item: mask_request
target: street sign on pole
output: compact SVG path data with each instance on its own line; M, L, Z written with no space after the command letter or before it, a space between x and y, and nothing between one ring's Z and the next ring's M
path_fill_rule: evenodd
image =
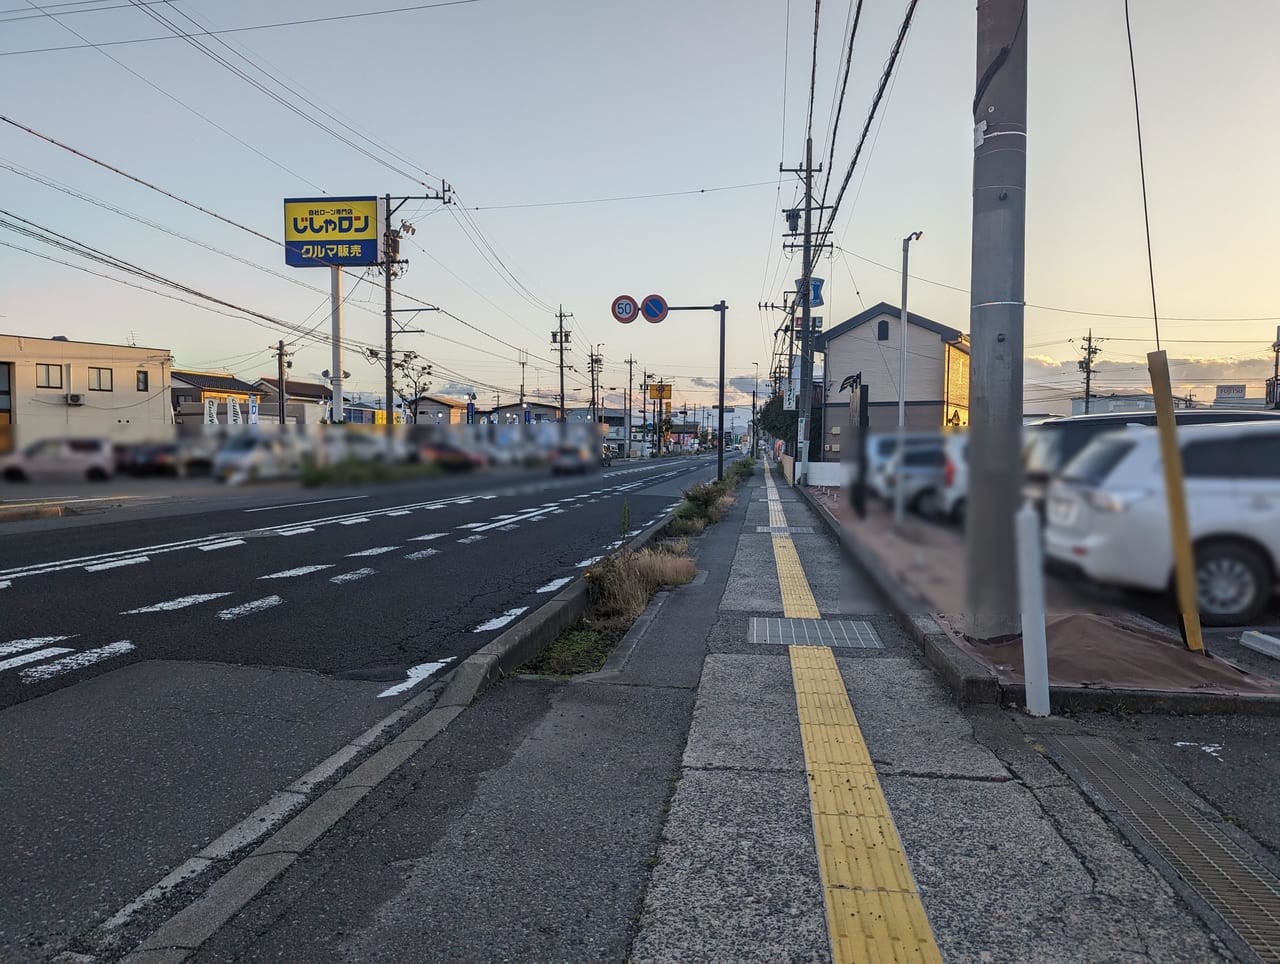
M639 306L635 299L628 295L619 295L612 303L611 313L615 320L624 324L628 324L634 321L639 313Z
M652 294L645 297L641 304L641 311L647 321L651 323L660 323L668 316L668 302L660 295Z
M819 307L824 305L822 289L826 279L810 277L810 289L808 300L808 307ZM796 279L797 301L801 307L805 306L804 279Z
M379 235L378 202L376 197L322 197L285 199L284 206L286 265L297 267L367 266L379 263Z

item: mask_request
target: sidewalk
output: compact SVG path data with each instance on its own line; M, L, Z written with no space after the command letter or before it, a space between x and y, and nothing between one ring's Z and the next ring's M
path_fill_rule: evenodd
M847 565L816 514L781 483L767 484L759 471L728 517L698 540L696 583L658 598L602 673L570 681L517 677L494 687L374 791L195 954L195 960L564 961L786 960L1111 961L1205 962L1221 959L1220 945L1167 883L1129 846L1066 776L1035 748L1010 714L993 708L967 714L954 706L870 585ZM787 617L824 621L836 645L791 646L792 629L816 641L820 623L782 624Z

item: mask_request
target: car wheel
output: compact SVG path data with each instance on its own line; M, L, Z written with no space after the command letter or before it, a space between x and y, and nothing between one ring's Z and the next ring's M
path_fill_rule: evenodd
M1272 580L1267 562L1260 552L1248 544L1232 540L1215 540L1197 546L1195 554L1197 599L1203 623L1213 626L1243 625L1254 621L1265 609L1271 596Z
M911 510L927 518L935 518L941 514L940 496L935 489L929 489L917 496L913 501L911 506Z
M91 482L104 482L108 480L108 474L104 469L95 466L88 469L87 474L87 479Z
M22 469L15 467L11 467L5 470L4 475L5 480L9 482L21 482L26 481L26 476Z
M951 517L953 522L962 528L964 528L967 509L967 499L960 499L952 509Z

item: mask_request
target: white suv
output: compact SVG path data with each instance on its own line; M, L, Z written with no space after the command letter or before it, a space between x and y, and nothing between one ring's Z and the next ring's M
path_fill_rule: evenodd
M1210 625L1240 625L1252 622L1266 609L1276 588L1280 565L1280 424L1256 422L1179 427L1178 437L1183 459L1190 528L1195 551L1197 592L1203 621ZM1155 428L1133 427L1099 436L1071 461L1049 488L1045 545L1048 557L1099 582L1151 590L1167 590L1172 584L1173 563L1159 442Z

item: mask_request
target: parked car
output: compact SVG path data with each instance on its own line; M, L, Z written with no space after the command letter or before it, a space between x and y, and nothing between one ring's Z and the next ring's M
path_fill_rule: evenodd
M1025 477L1022 495L1044 515L1045 499L1051 481L1091 440L1103 433L1131 425L1153 426L1157 423L1154 411L1075 416L1048 419L1027 428L1024 443ZM1174 411L1178 426L1280 419L1280 412L1257 410L1186 409Z
M213 460L213 474L218 481L234 484L243 482L293 477L301 473L301 451L294 439L288 436L239 435L228 439Z
M132 476L170 476L179 477L186 474L186 464L178 443L141 444L133 448L120 470Z
M1179 430L1199 605L1203 621L1210 625L1242 625L1254 621L1268 606L1280 575L1280 420L1261 422L1194 426ZM1097 436L1068 465L1049 489L1045 543L1047 557L1058 567L1076 571L1099 583L1164 592L1172 587L1173 560L1158 434L1151 427L1133 427Z
M897 433L883 433L867 436L867 459L866 484L871 491L883 498L890 498L886 488L884 474L888 463L897 450ZM904 442L909 448L920 444L936 446L941 444L943 435L939 432L909 432L904 434Z
M92 481L107 481L115 470L115 453L109 440L100 438L54 438L37 441L18 452L12 453L0 459L0 472L6 481L17 482L34 480L85 479Z
M946 455L941 441L932 445L925 444L907 445L902 453L894 453L884 471L883 479L887 500L896 501L897 485L904 485L903 495L905 507L928 517L939 515L940 495L944 477Z
M938 513L944 519L963 525L966 518L969 474L968 461L968 434L956 432L947 435L944 444L944 472L937 505Z
M553 451L550 461L551 470L553 474L584 474L590 471L599 464L599 459L594 457L591 449L586 445L560 445Z
M435 464L447 472L464 472L483 467L487 462L484 456L444 441L437 440L424 443L418 450L421 461Z

